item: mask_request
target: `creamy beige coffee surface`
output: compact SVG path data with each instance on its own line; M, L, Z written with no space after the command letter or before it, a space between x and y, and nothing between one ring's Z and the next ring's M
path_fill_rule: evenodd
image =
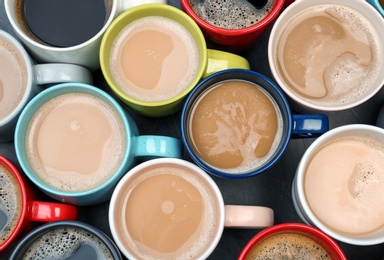
M210 243L215 234L218 215L216 202L209 188L197 176L185 169L178 168L170 165L157 167L143 171L137 179L125 189L127 193L116 201L117 205L115 208L122 211L116 213L122 217L117 219L122 228L117 232L124 232L124 243L134 255L142 259L196 259Z
M298 260L302 259L311 260L324 260L331 259L331 257L324 248L312 239L304 235L291 232L284 233L274 234L263 239L254 246L249 253L246 258L246 260L254 260L277 259L285 259Z
M6 39L2 36L0 36L0 120L2 120L10 114L17 106L21 100L25 92L28 78L27 67L23 58L22 54Z
M288 87L299 97L313 104L332 107L350 103L375 87L375 82L383 66L383 50L379 38L379 34L369 20L361 15L356 10L343 6L338 5L322 4L306 9L295 16L283 30L276 52L278 65L278 72Z
M259 167L269 159L275 151L281 139L282 133L282 119L279 109L268 93L255 84L249 82L238 80L227 80L219 83L202 94L195 103L194 107L191 112L189 125L190 137L193 148L199 157L204 161L213 167L233 174L246 172Z
M0 246L10 237L17 226L21 215L22 209L22 192L15 176L10 172L8 168L0 164Z
M305 196L310 207L313 212L322 223L337 232L347 235L353 235L357 236L366 234L370 234L384 227L384 198L383 194L384 184L384 145L370 138L349 136L341 138L327 144L320 148L313 156L309 163L305 173L304 184Z
M60 95L50 100L40 107L32 118L27 130L25 144L29 162L37 176L53 188L66 191L85 191L99 186L112 176L120 165L126 150L126 133L120 117L114 109L106 102L89 94L79 93L69 93Z
M114 81L125 94L137 100L150 102L166 100L176 96L190 86L191 82L195 79L200 61L196 42L187 29L177 22L165 17L150 16L139 19L131 23L123 29L115 39L111 48L110 59L110 67Z

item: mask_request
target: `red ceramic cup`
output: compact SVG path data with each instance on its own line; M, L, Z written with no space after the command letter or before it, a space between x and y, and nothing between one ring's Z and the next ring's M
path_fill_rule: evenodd
M76 220L78 212L77 207L70 205L59 203L44 202L38 201L38 191L33 189L33 187L9 160L0 155L0 171L4 171L11 174L15 177L15 185L18 185L20 189L21 205L21 210L19 218L15 222L7 238L3 241L2 237L5 233L0 232L0 252L4 250L15 238L20 236L31 230L34 227L33 222L49 222L61 220ZM3 205L7 203L4 202L5 194L5 188L0 186L1 201ZM0 181L0 184L5 183Z
M318 229L314 227L305 224L297 223L283 223L285 224L280 224L269 227L263 230L253 237L246 245L243 249L239 256L238 260L246 260L254 246L264 239L271 236L283 233L291 233L303 235L310 238L322 247L329 255L333 260L345 260L347 259L343 252L339 246L334 240L324 233Z
M250 48L254 42L269 26L279 14L285 2L284 0L276 0L274 5L268 15L263 19L252 26L241 29L225 29L214 26L204 20L197 15L192 8L190 4L189 0L180 0L181 7L199 26L203 32L205 36L213 42L218 44L222 46L225 50L233 52L238 52ZM292 2L292 0L287 1Z

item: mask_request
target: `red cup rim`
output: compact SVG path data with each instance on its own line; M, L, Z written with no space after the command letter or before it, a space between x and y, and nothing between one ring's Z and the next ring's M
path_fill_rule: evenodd
M278 224L267 228L261 231L252 238L246 245L241 252L238 259L241 260L245 259L248 254L256 243L260 241L266 237L276 232L282 231L286 231L291 229L297 231L306 232L314 235L320 238L327 245L332 249L334 253L337 257L336 259L345 260L347 259L344 253L339 246L334 240L324 233L318 229L314 227L305 224L297 223L284 223L282 224Z
M1 251L7 247L13 240L16 236L21 228L23 221L25 218L27 207L25 207L26 199L27 196L24 182L19 172L12 162L11 162L6 158L5 157L0 155L0 165L1 165L5 166L8 170L12 172L16 178L19 184L20 190L21 188L22 198L22 209L20 217L16 226L12 233L3 244L0 245L0 251Z
M260 21L253 25L245 28L239 29L228 29L217 27L205 21L198 16L193 10L189 4L189 0L181 0L181 4L183 8L193 19L200 26L206 30L210 31L214 31L216 33L223 35L231 36L235 36L250 33L257 30L269 25L269 23L277 17L284 4L284 0L276 0L276 2L272 9L266 17Z

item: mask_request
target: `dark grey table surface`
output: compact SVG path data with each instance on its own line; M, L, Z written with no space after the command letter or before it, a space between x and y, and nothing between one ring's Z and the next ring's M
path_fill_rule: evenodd
M234 180L212 177L219 186L226 204L260 205L270 207L274 210L275 218L275 224L291 222L302 222L294 209L291 197L291 184L299 161L306 149L315 139L292 139L281 159L270 169L258 176L246 179L238 179ZM352 109L328 114L331 129L342 125L360 123L374 125L384 100L384 88L366 103ZM219 244L208 259L236 259L242 249L251 238L261 230L251 229L225 229ZM147 118L136 114L132 112L141 134L155 134L172 136L177 138L181 137L179 122L180 118L180 113L164 118ZM262 73L272 79L267 57L267 49L270 27L255 44L253 48L239 54L248 59L252 70ZM86 207L79 207L79 219L96 227L112 238L108 223L108 202L99 205ZM370 259L368 260L382 259L384 252L384 244L372 246L356 246L338 242L349 260L353 260ZM13 143L0 143L0 154L8 158L20 169L15 153ZM16 37L6 16L3 0L0 3L0 29L8 32ZM110 92L100 70L93 72L94 80L94 85ZM5 252L0 253L0 259L7 259L11 248ZM170 0L169 4L180 8L179 0ZM191 161L190 157L184 152L184 159ZM208 41L209 48L218 48ZM52 200L46 197L47 202Z

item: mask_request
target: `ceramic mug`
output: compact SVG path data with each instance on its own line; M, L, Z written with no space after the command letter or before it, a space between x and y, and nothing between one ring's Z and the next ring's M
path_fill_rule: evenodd
M181 108L186 96L202 78L214 72L228 68L250 68L247 60L237 55L226 52L208 49L203 34L195 22L184 12L172 6L156 4L149 4L136 7L128 10L115 19L103 37L100 50L100 62L102 72L109 86L117 96L121 100L130 108L143 115L153 117L165 116L178 112Z
M219 44L223 48L230 51L237 52L251 48L253 43L261 36L263 32L269 28L285 5L285 0L263 1L249 1L257 4L262 3L263 7L256 6L249 10L245 11L241 9L246 7L247 3L240 2L239 6L235 6L230 2L225 6L226 2L218 4L218 1L202 1L180 0L180 4L187 14L193 18L196 23L200 26L206 37L215 43ZM218 25L222 19L226 21L226 17L232 18L230 15L237 12L234 10L239 10L237 16L233 16L234 23L244 19L249 19L254 13L258 14L252 24L249 23L247 27L243 28L240 26L233 28L228 28L228 26ZM199 15L199 7L202 13L213 11L216 14L218 21L208 21L202 17L202 14ZM222 13L222 17L218 16L219 13ZM232 10L229 14L226 10ZM194 5L190 4L194 1Z
M287 100L283 92L273 81L261 74L250 70L231 69L218 72L201 81L192 91L187 98L181 114L181 134L185 149L194 161L207 172L221 177L234 178L243 178L258 175L273 166L283 154L291 138L316 137L328 130L328 120L326 116L321 114L292 114Z
M19 114L26 104L39 90L37 85L65 82L82 82L92 84L92 74L86 68L72 64L59 64L55 63L47 64L35 64L21 44L12 36L3 30L0 30L0 62L1 66L0 81L0 142L12 141L15 127Z
M207 259L217 245L222 235L224 227L241 228L264 228L273 225L273 210L267 207L259 206L224 205L223 197L217 185L209 175L193 163L178 158L158 158L138 165L129 171L121 180L114 190L109 207L109 223L113 238L123 254L129 259Z
M48 223L37 228L28 233L17 245L11 254L10 259L14 260L23 258L30 259L42 258L47 259L70 259L75 260L90 259L99 260L108 259L121 260L122 258L120 253L114 242L102 231L88 224L78 221L57 221L59 222Z
M375 126L360 124L351 124L332 129L313 142L308 148L300 160L292 186L292 196L296 212L305 223L315 226L336 240L355 245L372 245L379 244L384 242L383 216L384 212L382 190L384 184L383 171L384 167L382 159L384 155L384 129Z
M249 241L240 253L238 260L253 259L257 257L266 257L270 259L276 258L281 258L285 256L289 258L293 255L298 258L322 259L343 260L347 259L339 245L330 237L318 229L311 226L300 223L282 223L265 229L258 233Z
M366 1L372 5L372 6L376 8L379 13L383 16L384 16L384 2L381 0L368 0Z
M292 107L296 112L312 112L338 111L352 108L361 104L376 94L384 84L384 34L384 19L370 4L363 0L353 1L344 0L340 1L324 0L320 1L314 0L296 0L283 11L274 24L271 31L268 46L268 60L273 77L290 99Z
M32 33L24 20L19 18L25 14L22 13L24 1L20 0L6 0L4 3L7 16L15 32L25 45L28 50L35 59L39 62L59 62L79 64L88 68L91 70L96 70L100 68L99 59L98 55L102 36L115 17L124 11L138 5L150 3L160 3L165 4L168 2L164 0L122 0L124 1L117 0L105 1L106 7L105 5L107 16L103 26L96 34L84 42L71 47L59 47L48 45L40 40Z
M78 205L90 205L99 203L109 200L115 186L121 177L135 164L142 160L146 160L158 157L182 157L181 141L174 137L154 135L140 135L134 120L128 112L111 96L102 90L90 85L78 83L64 83L52 87L41 92L27 104L18 121L15 133L15 149L18 160L26 175L44 192L55 199Z
M0 233L0 252L4 250L16 240L32 229L38 222L53 222L61 220L76 220L78 211L75 206L65 204L40 201L41 195L31 184L8 159L0 155L0 173L1 177L0 184L0 222L1 226Z

